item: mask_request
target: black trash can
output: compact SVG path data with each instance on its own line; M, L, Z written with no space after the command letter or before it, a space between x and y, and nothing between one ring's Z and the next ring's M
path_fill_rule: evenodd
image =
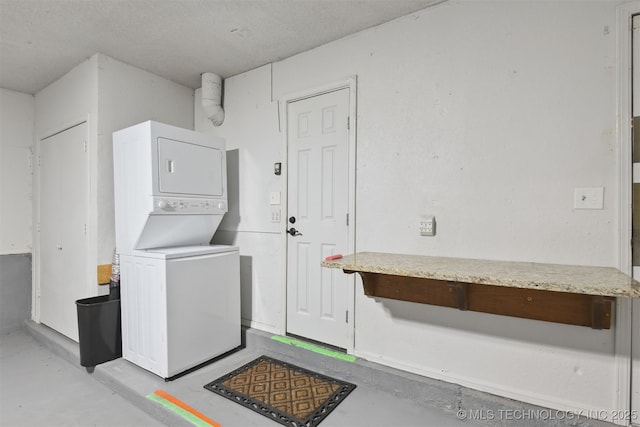
M100 296L82 299L76 301L78 321L80 358L80 364L88 369L91 373L96 365L118 358L122 356L121 316L120 299L115 299L109 295Z

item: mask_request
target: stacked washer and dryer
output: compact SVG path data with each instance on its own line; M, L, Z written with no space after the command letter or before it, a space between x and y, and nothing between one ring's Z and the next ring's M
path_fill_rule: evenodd
M224 140L188 130L152 121L148 121L113 133L116 252L120 254L123 358L166 379L171 379L241 345L239 256L238 247L208 244L227 210L226 151Z

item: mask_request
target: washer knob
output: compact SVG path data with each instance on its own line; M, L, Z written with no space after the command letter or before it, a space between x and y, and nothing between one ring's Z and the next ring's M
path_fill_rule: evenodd
M157 204L158 208L162 209L164 210L168 208L169 206L168 202L164 200L160 200Z

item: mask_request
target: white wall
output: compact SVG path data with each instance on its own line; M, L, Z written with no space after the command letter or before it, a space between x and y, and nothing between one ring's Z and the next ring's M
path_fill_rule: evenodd
M31 185L32 163L34 108L34 99L32 95L0 88L0 198L2 202L0 206L0 255L9 254L30 253L32 248L31 229L32 220L31 215L31 197L32 189Z
M616 5L622 2L534 2L452 1L275 63L272 68L265 67L225 80L226 123L218 129L196 119L196 129L221 135L244 157L239 166L239 193L250 195L253 204L240 203L238 230L251 223L253 232L266 233L273 230L267 216L268 192L281 186L271 181L273 160L284 161L273 99L354 75L358 77L356 250L538 262L618 266L616 96ZM614 349L615 329L604 331L365 297L359 279L356 284L356 355L407 370L553 408L579 410L616 408L617 376ZM282 271L285 249L282 245L265 257L255 254L253 276L269 279L244 285L275 301L284 301L282 279L266 271ZM573 210L574 187L605 187L604 210ZM418 220L424 213L437 216L437 237L419 237ZM251 318L260 323L272 308L254 297ZM280 320L269 318L269 324L283 323L284 309L279 305ZM245 251L256 251L253 243L247 239ZM256 267L258 259L263 258L264 270Z
M319 48L274 65L274 92L277 96L352 74L358 74L358 244L360 249L530 261L616 266L615 109L615 5L611 2L517 2L458 2L445 4L323 48ZM573 211L573 188L583 186L605 186L605 209L601 211ZM420 214L435 214L438 225L438 236L430 239L418 236L418 221ZM583 11L578 20L573 13Z
M278 116L277 103L271 101L271 67L267 65L225 81L225 93L224 106L226 116L222 126L215 128L203 114L200 103L200 90L196 90L195 105L195 129L224 137L227 143L229 212L225 215L213 242L239 245L241 257L242 320L244 324L274 332L281 330L284 313L284 302L279 288L283 280L282 259L284 252L282 243L284 222L271 223L270 192L283 192L282 176L274 176L273 163L283 161L281 137L278 131Z
M97 284L96 265L111 263L115 242L113 184L112 132L149 119L193 129L193 90L120 62L101 54L96 54L35 95L35 136L37 140L84 120L88 120L88 144L90 179L88 239L88 282ZM37 193L34 208L38 212ZM37 265L38 257L37 253L33 261ZM36 140L36 151L40 149Z
M32 95L0 88L0 308L0 333L6 333L20 328L30 314L31 295L32 209L32 160L34 109L34 99Z
M115 224L113 194L113 169L112 134L116 131L148 120L152 120L193 130L194 114L193 90L135 67L126 64L104 55L98 55L98 109L99 113L98 128L97 161L98 208L97 217L97 264L110 264L115 246Z
M97 56L94 55L71 70L66 74L45 88L35 94L35 119L34 126L36 139L41 139L70 125L82 120L96 121L97 109ZM96 128L94 124L90 129L90 133L94 133Z
M97 119L98 115L97 92L98 69L97 64L97 56L94 55L77 66L48 86L35 94L34 142L35 162L33 181L33 214L34 222L33 245L33 263L32 318L39 322L39 308L40 258L39 235L36 230L40 217L40 171L36 164L40 154L40 140L85 121L87 122L87 144L89 159L89 171L94 170L97 160L95 149L97 145ZM86 283L89 288L92 283L96 285L89 297L98 294L96 271L95 243L96 239L96 214L95 210L98 190L96 180L91 178L91 172L87 178L89 182L89 209L87 229L88 244L87 249Z

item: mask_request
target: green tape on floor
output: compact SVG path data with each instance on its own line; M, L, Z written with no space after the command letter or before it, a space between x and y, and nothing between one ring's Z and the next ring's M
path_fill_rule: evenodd
M331 350L315 345L299 340L287 337L275 335L271 337L271 339L286 344L291 345L311 351L327 356L346 361L353 362L358 358L354 356L343 353Z
M211 424L205 422L199 418L192 414L169 401L153 393L146 396L147 398L156 402L175 413L181 416L196 426L203 427L211 427Z

